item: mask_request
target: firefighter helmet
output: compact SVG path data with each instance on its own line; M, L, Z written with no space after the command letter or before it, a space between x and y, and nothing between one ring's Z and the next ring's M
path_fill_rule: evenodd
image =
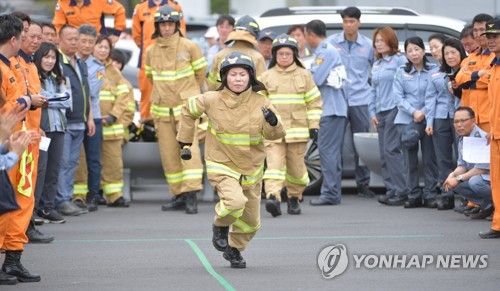
M299 46L298 48L298 43L296 39L287 34L282 34L275 38L272 44L272 53L274 54L279 48L283 47L287 47L291 48L294 52L298 52Z
M222 80L223 84L220 88L228 84L225 81L227 73L231 68L236 67L243 67L249 71L250 79L249 81L253 91L257 92L261 90L265 89L265 87L261 82L257 80L255 72L255 67L253 62L251 58L247 55L238 51L232 51L224 57L221 63L219 72Z
M260 29L258 24L255 19L247 15L245 15L236 21L234 26L234 30L245 30L253 34L257 40L258 34L259 36Z
M154 15L154 21L155 23L168 22L179 22L181 17L180 18L180 13L174 8L170 6L166 5L164 5L158 9Z

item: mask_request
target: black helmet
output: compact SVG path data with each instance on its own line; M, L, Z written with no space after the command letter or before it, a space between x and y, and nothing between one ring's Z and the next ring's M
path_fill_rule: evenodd
M255 20L255 19L247 15L245 15L236 21L234 26L234 30L245 30L253 34L257 40L258 34L259 36L260 29L258 24Z
M169 22L179 22L181 17L180 18L180 13L174 8L170 6L166 5L165 5L161 7L160 7L154 15L154 22L156 23Z
M289 35L287 34L282 34L275 38L272 44L272 53L274 54L279 48L284 47L289 47L295 52L293 53L298 52L299 49L297 40Z
M230 68L235 67L243 67L247 68L250 72L251 74L255 75L255 68L252 60L249 56L238 51L233 51L231 52L225 56L221 63L220 68L220 74L221 76L226 73Z
M265 89L264 85L256 79L255 68L254 64L251 58L247 55L238 51L232 51L224 57L221 63L219 71L223 85L218 89L222 89L222 87L226 86L225 79L226 81L226 75L229 70L234 67L242 67L248 70L250 75L250 84L253 88L251 89L256 92Z
M281 48L284 47L288 47L293 50L293 54L294 62L299 66L303 68L304 68L303 64L302 63L299 59L299 48L298 43L296 39L287 34L282 34L277 37L274 40L272 44L272 57L269 63L268 68L269 69L273 68L277 63L276 56L277 51Z

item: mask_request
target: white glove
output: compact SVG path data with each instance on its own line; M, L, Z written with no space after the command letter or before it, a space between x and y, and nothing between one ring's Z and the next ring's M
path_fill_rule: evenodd
M338 89L342 88L344 82L347 78L347 77L344 65L340 65L332 69L327 79L326 85Z

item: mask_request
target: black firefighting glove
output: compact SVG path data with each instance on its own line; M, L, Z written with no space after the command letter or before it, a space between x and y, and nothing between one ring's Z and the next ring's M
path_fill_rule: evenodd
M105 119L108 126L113 124L115 123L117 119L116 117L112 115L108 115Z
M264 115L265 120L272 126L274 127L275 126L278 124L278 120L277 117L273 111L269 109L263 107L261 108Z
M313 129L309 129L309 135L311 140L316 141L318 137L318 129L316 128L311 128Z
M192 143L187 143L179 142L179 143L181 150L181 159L185 160L189 160L192 158L192 154L191 153L190 148L192 145Z

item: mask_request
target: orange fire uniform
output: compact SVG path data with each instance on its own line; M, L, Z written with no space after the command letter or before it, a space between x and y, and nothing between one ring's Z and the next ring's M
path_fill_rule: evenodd
M58 33L63 26L67 24L77 28L82 24L89 24L96 28L99 34L108 35L106 28L103 26L104 20L104 15L114 15L114 28L113 35L120 36L121 32L125 30L126 26L126 12L124 6L117 1L111 0L84 0L83 4L80 8L74 0L59 0L55 8L53 23Z
M494 60L493 65L490 71L490 77L488 91L488 95L491 106L491 117L490 121L491 127L491 132L492 136L490 146L490 173L492 192L492 196L495 209L491 227L492 230L500 231L500 58Z
M144 66L146 49L156 41L151 37L155 30L154 21L154 15L158 8L164 5L168 5L179 11L181 18L180 24L183 35L186 35L186 25L183 17L182 16L182 6L175 1L162 0L160 4L156 5L153 0L148 0L136 5L133 15L133 21L132 34L134 41L141 51L138 67L140 68L138 76L139 88L141 92L140 109L140 113L141 119L148 118L151 116L150 109L150 98L152 90L152 83L147 79Z
M20 160L9 172L9 177L13 186L20 209L10 212L4 239L3 244L3 248L7 250L24 250L24 245L29 241L25 233L33 212L34 202L34 192L36 183L38 158L39 152L39 143L29 145L27 149L19 159ZM15 106L17 98L22 95L33 94L37 94L41 92L41 86L36 67L31 61L30 57L20 51L19 56L11 58L8 64L11 69L7 68L7 63L3 62L1 67L2 75L9 74L4 80L10 80L2 83L2 91L6 85L4 92L7 98L7 102L6 106ZM29 111L25 119L25 125L27 130L33 130L39 132L41 110L39 109ZM22 123L19 123L13 131L17 131L22 129Z
M470 87L470 93L468 97L468 106L474 110L476 117L476 122L480 128L487 132L490 132L490 103L488 97L488 74L485 74L479 78L478 72L484 69L488 69L495 56L488 50L479 49L470 54L463 62L460 70L456 77L456 81L458 86L469 83Z

